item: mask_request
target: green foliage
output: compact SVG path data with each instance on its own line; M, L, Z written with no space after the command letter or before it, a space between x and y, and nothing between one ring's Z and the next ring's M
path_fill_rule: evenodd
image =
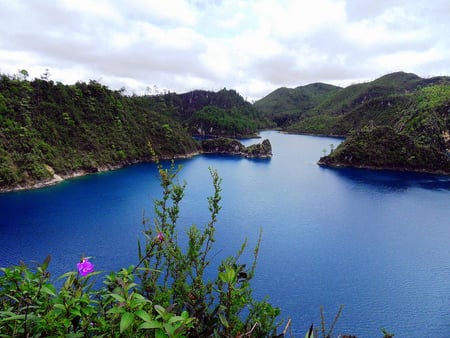
M370 82L352 85L345 88L338 88L323 97L314 105L309 97L301 102L281 99L288 95L293 95L288 89L281 88L258 102L259 109L275 109L272 105L279 99L282 108L292 105L289 111L289 123L283 124L284 130L293 133L347 136L347 140L329 157L325 150L319 164L330 165L340 165L447 173L449 172L450 136L450 77L438 77L423 79L413 74L398 72L389 74Z
M229 109L228 110L219 108L214 106L206 106L192 115L190 119L186 122L189 126L192 134L198 134L204 136L222 136L239 138L240 137L255 135L257 131L257 126L254 120L248 117L241 115L239 111L235 108Z
M203 153L209 153L235 155L254 158L254 157L261 158L268 158L272 156L272 149L270 141L267 138L260 143L250 145L246 147L242 143L237 140L228 138L215 138L213 139L208 139L201 141L201 145Z
M145 244L139 243L139 252L140 262L135 268L142 281L143 294L149 299L153 299L164 307L170 307L177 312L185 311L195 319L195 324L188 333L193 337L222 336L226 337L238 335L251 330L255 336L266 336L274 333L277 327L275 320L280 310L271 306L266 300L260 301L253 300L250 283L255 271L260 238L254 252L254 257L251 267L247 269L245 264L238 263L246 247L245 241L237 254L223 260L218 267L216 280L205 279L205 272L211 268L211 252L215 237L215 226L220 208L221 180L215 170L210 170L213 181L214 193L208 200L208 207L210 211L210 220L202 229L193 224L187 231L185 243L180 240L177 229L180 207L186 185L175 182L180 168L173 165L168 169L159 168L163 197L155 203L155 218L153 222L145 219Z
M110 274L105 280L105 287L98 289L93 289L95 278L100 272L94 272L85 277L81 276L74 272L67 272L59 278L64 282L58 291L50 279L50 274L47 270L50 256L42 264L33 269L23 265L10 267L1 269L2 273L0 277L0 336L5 337L21 336L26 337L52 336L79 337L91 336L124 337L139 337L147 336L150 328L157 335L157 329L147 327L146 323L150 320L164 328L165 322L159 315L157 310L153 308L152 302L138 293L130 269ZM182 321L177 319L177 323L183 322L190 326L190 319L184 313ZM162 337L177 337L174 335L166 334L164 329ZM176 317L173 313L169 313L171 317Z
M406 135L400 134L390 127L379 127L372 130L368 130L356 132L350 136L334 151L328 156L321 158L319 164L330 165L343 165L360 167L402 170L421 171L428 171L440 173L450 173L450 161L448 156L435 147L416 144L412 138Z
M79 82L73 85L68 85L40 79L30 81L20 78L11 78L3 74L0 78L0 157L2 158L0 170L0 188L23 185L52 178L52 171L60 175L69 175L75 171L94 172L103 167L123 165L149 159L147 144L151 142L159 157L172 157L197 151L198 145L177 121L161 112L156 112L139 98L124 96L118 91L113 91L93 80L88 83Z
M211 219L202 230L193 225L187 230L187 243L180 243L177 225L181 201L184 195L185 185L175 182L179 171L173 164L168 170L159 165L160 180L163 191L162 199L154 201L155 214L154 223L144 219L145 244L138 243L139 264L104 276L103 287L95 286L100 272L91 272L84 276L76 272L67 272L57 279L61 285L57 288L51 280L48 268L50 257L46 258L43 263L32 268L23 265L0 268L0 337L144 337L171 338L194 337L234 337L238 336L267 337L275 334L277 326L275 321L280 312L265 300L259 301L253 300L250 282L254 275L261 236L254 250L253 261L249 268L238 262L247 246L245 241L236 255L224 259L217 267L217 276L215 280L205 280L206 268L214 269L211 265L211 252L215 239L215 226L220 208L221 180L216 171L210 170L213 181L214 193L207 199Z
M395 72L366 83L354 84L344 88L334 87L327 87L323 84L313 84L293 89L280 88L255 103L255 107L264 114L269 114L274 121L285 130L290 132L333 135L346 135L352 130L358 130L370 122L376 126L391 125L400 119L403 114L407 114L411 102L410 95L414 95L422 89L432 86L445 86L450 84L450 77L438 77L423 79L414 74ZM442 92L434 97L444 97L448 94Z
M322 134L331 135L343 135L335 132L334 127L342 117L338 116L320 115L315 116L307 117L285 128L286 131L294 133Z
M284 88L280 88L254 103L255 108L261 112L265 116L267 116L273 120L277 126L283 127L287 127L304 115L313 110L321 102L339 90L339 87L321 83L315 83L304 86L301 86L294 89Z

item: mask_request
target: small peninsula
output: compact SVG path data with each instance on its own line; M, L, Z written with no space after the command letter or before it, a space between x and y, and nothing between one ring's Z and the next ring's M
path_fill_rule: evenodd
M333 151L327 156L322 157L317 163L322 166L339 167L344 166L360 168L393 170L402 171L426 172L438 174L450 174L450 157L435 147L416 144L412 138L406 135L398 133L392 128L388 126L376 128L373 130L355 132L346 139L337 149Z

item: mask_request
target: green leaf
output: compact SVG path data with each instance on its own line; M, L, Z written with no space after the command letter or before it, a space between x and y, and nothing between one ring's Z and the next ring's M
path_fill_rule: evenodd
M77 308L72 308L70 311L70 312L72 315L81 317L81 313L79 309Z
M163 325L165 330L169 337L172 337L173 336L176 329L174 326L168 323L164 323L164 325Z
M110 309L106 312L109 314L114 314L121 313L125 312L123 307L114 307Z
M51 255L48 255L44 260L43 265L42 263L42 268L43 270L47 270L49 264L51 259Z
M184 318L180 316L174 316L170 318L168 322L170 324L172 324L178 322L184 321Z
M225 328L229 328L229 324L225 317L224 318L223 314L219 314L219 318L222 324Z
M13 315L2 320L3 321L19 320L21 320L25 319L25 315L21 314L22 315Z
M160 305L156 304L154 307L155 309L161 317L165 319L165 318L167 315L167 313L165 309Z
M120 295L113 293L108 294L113 298L120 302L125 303L125 298Z
M156 331L155 334L155 338L166 338L169 336L161 329L160 329Z
M65 278L71 277L76 275L76 272L70 271L72 272L69 272L65 273L57 278L57 280L59 280Z
M120 323L120 333L123 333L132 323L134 319L134 314L129 312L125 312L122 316Z
M55 304L54 307L55 309L59 309L63 311L67 310L66 309L64 305L59 303Z
M149 314L145 311L141 309L141 310L136 311L135 314L137 316L146 322L150 322L151 320L151 318Z
M41 291L46 294L52 296L56 296L55 290L53 285L44 285L41 287Z
M151 321L142 323L139 327L139 329L161 329L163 324L155 320Z

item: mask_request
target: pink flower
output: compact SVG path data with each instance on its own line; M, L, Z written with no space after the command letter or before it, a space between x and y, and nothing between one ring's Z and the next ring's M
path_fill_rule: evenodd
M161 242L163 242L164 238L164 236L162 232L159 232L156 238Z
M94 271L94 265L87 259L89 258L83 258L80 263L77 263L77 268L81 276L85 276L89 274Z

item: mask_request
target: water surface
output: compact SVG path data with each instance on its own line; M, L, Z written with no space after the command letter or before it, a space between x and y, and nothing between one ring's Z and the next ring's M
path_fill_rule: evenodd
M366 337L381 337L381 327L394 332L396 337L450 337L450 178L445 176L350 169L332 169L319 167L316 163L324 148L338 145L340 139L263 132L262 136L271 140L274 157L270 160L251 160L219 156L202 156L176 162L184 166L179 178L187 182L186 195L183 201L180 225L183 229L194 223L201 227L208 221L207 198L213 191L208 166L217 169L223 181L222 208L217 226L217 240L214 254L217 260L235 252L245 238L249 239L250 252L255 243L259 230L263 228L263 239L253 288L258 299L268 295L271 303L282 308L282 318L293 318L293 333L301 338L311 323L320 324L320 306L324 307L327 320L330 324L341 303L345 307L335 332ZM54 276L75 268L75 264L83 254L92 256L97 270L111 271L137 262L137 240L141 234L143 213L150 218L153 211L152 200L161 196L155 164L139 164L119 170L70 180L56 186L33 191L0 194L0 266L35 260L42 261L48 254L52 255L51 269Z

